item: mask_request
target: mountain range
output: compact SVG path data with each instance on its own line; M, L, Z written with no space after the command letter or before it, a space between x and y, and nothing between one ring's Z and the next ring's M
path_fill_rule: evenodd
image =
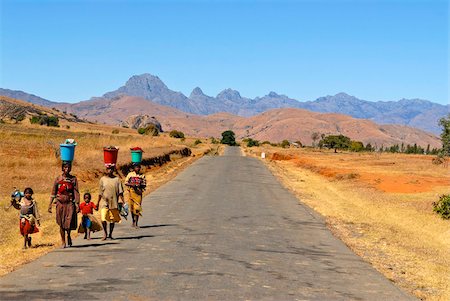
M279 142L285 139L292 141L298 140L309 146L312 142L312 133L317 132L321 134L343 134L355 140L361 141L365 144L370 143L375 146L387 146L395 144L416 144L426 147L439 148L442 142L434 135L418 129L400 125L380 125L370 120L354 118L347 115L331 113L319 113L301 109L292 108L272 109L260 114L248 118L227 113L219 113L207 115L198 115L183 112L175 108L158 104L140 97L128 96L115 96L113 99L99 98L94 101L81 102L73 106L52 109L20 100L0 96L0 119L4 122L12 120L19 114L26 116L22 122L30 122L28 117L45 114L49 116L54 116L71 121L80 122L82 117L93 121L109 123L113 124L123 120L130 127L142 122L156 124L165 131L180 130L189 136L196 137L219 137L224 130L233 130L238 138L249 137L263 141ZM78 117L72 114L66 114L63 110L70 113L73 108L79 113Z
M147 73L140 75L134 75L121 87L116 90L108 92L99 97L94 97L89 100L83 101L73 104L53 102L21 91L14 91L0 88L0 95L26 100L30 102L50 107L57 107L83 116L83 112L93 109L97 110L88 114L91 119L93 114L98 116L103 115L102 110L107 111L110 105L119 105L114 101L121 99L120 105L126 111L131 104L123 104L123 96L130 96L147 100L153 103L174 108L187 113L199 115L207 115L224 112L244 117L254 116L272 109L285 108L295 108L324 113L339 113L362 119L368 119L380 124L396 124L405 125L421 129L436 134L441 133L438 124L438 120L449 113L450 105L443 105L420 99L402 99L398 101L380 101L374 102L359 99L345 93L321 97L313 101L300 102L287 96L271 92L262 97L257 97L253 99L244 97L237 91L232 89L226 89L222 91L215 97L206 95L199 87L194 88L189 97L180 92L169 89L159 77ZM114 120L120 122L124 120Z

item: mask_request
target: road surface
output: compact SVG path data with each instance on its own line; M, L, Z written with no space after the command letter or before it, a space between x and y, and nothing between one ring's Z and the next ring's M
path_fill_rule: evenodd
M144 211L140 229L132 229L128 220L115 227L116 240L100 241L101 233L94 234L92 242L77 238L72 248L54 251L0 279L0 300L70 300L303 300L414 300L395 286L352 252L327 229L322 219L297 200L289 191L282 187L265 166L257 159L241 156L239 148L228 148L224 156L202 158L170 182L150 194L144 201Z

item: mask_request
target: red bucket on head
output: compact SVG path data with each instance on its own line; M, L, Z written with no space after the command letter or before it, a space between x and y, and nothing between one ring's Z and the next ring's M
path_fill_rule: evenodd
M116 164L118 155L118 149L116 148L104 148L104 163L107 164Z

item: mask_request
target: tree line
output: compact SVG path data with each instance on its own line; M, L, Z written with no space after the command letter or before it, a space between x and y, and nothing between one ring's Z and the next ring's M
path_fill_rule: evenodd
M315 147L332 149L336 152L339 150L346 150L356 152L383 152L394 153L417 154L421 154L436 155L440 157L450 157L450 113L449 115L440 119L439 124L442 129L441 138L442 144L442 148L432 148L429 143L426 148L416 143L412 144L396 144L387 146L368 143L365 145L360 141L352 140L348 137L341 134L339 135L328 135L315 132L311 134L312 143L312 147ZM261 142L251 138L245 138L243 141L247 147L250 147L268 144L285 148L294 145L301 148L303 145L300 141L292 142L284 140L280 143L274 143L267 141ZM229 130L222 133L222 139L220 142L224 144L237 145L235 138L235 133Z

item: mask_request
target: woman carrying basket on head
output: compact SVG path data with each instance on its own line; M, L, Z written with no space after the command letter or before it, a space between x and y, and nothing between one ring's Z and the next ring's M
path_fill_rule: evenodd
M77 178L70 174L72 166L72 161L64 161L62 164L62 174L55 179L50 198L50 202L48 210L52 214L52 204L56 198L56 221L60 228L61 241L62 243L61 247L66 248L66 232L67 234L67 245L72 247L72 241L70 232L77 229L77 214L79 211L79 205L80 199Z

